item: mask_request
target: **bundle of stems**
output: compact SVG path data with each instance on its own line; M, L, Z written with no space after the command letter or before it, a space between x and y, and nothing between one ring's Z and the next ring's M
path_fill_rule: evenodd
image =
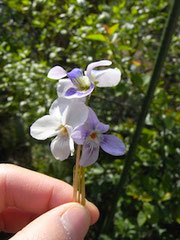
M85 175L85 171L84 167L80 166L79 164L81 152L81 145L78 145L77 150L76 159L76 163L74 167L73 174L73 201L82 204L84 207L85 205Z

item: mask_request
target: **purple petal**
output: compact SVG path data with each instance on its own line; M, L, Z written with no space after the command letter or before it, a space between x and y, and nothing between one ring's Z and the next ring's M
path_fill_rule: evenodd
M103 150L108 153L115 156L119 156L124 155L125 151L125 146L124 144L120 139L113 135L103 135L103 139L102 137L100 145Z
M99 121L94 111L89 107L88 106L89 111L88 118L86 122L84 124L77 128L75 130L72 134L73 135L71 135L74 140L77 144L83 144L86 139L90 134L92 132L96 129L97 124L99 124Z
M73 70L67 73L68 78L72 81L72 82L77 88L79 86L78 79L79 77L83 76L83 74L82 70L78 68L74 68Z
M63 68L59 66L56 66L51 69L50 70L48 73L47 77L53 79L57 79L57 80L62 78L66 76L67 74L67 73Z
M91 83L90 88L86 91L82 91L76 88L75 90L75 88L71 88L66 91L65 96L65 97L70 98L80 98L85 97L91 94L91 93L94 89L94 84Z
M92 80L91 71L95 68L101 66L108 66L112 64L112 62L107 60L102 60L100 61L94 62L90 64L87 66L87 70L85 71L87 71L87 75L92 82Z
M98 123L99 124L100 123L94 111L89 107L89 111L88 120L87 121L89 125L90 125L92 130L95 130Z
M99 145L95 143L92 141L87 141L83 146L82 153L80 161L80 165L84 167L90 166L91 165L97 161L99 154Z
M101 123L100 121L96 126L96 130L101 133L104 133L108 131L109 129L109 125Z
M93 130L97 130L98 132L103 133L107 132L109 129L109 125L107 125L103 123L100 122L97 117L95 112L89 107L89 113L87 122L89 126L91 131Z
M89 128L88 124L84 123L86 124L84 124L76 129L75 130L71 135L71 136L75 142L75 143L79 145L83 145L83 143L84 143L86 139L89 135L91 131Z
M77 93L77 89L75 88L70 88L66 91L65 96L66 97L70 97Z

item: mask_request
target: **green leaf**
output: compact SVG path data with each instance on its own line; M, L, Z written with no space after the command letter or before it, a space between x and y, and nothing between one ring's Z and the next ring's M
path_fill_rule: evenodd
M134 50L130 47L126 45L121 45L117 48L120 50L131 51Z
M108 28L107 29L108 34L111 35L116 32L119 26L119 23L117 23L112 26Z
M86 38L87 39L98 41L101 41L106 42L106 39L104 35L100 34L89 34L91 35L87 35Z
M131 79L134 84L139 87L142 87L143 83L143 80L140 74L136 73L131 73Z
M180 218L176 218L177 223L180 224Z
M147 219L145 214L141 211L138 213L137 220L137 222L140 227L143 226L143 225L146 221Z
M165 193L161 200L162 201L166 201L171 199L171 194L172 193L169 192Z
M175 207L174 217L175 217L177 223L180 224L180 206L176 206L178 207Z

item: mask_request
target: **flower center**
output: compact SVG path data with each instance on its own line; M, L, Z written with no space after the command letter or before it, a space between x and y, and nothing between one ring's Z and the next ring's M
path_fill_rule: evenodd
M67 73L68 79L69 77L72 82L79 90L86 91L90 88L91 81L90 80L88 77L89 76L83 76L83 74L82 70L78 68L74 68L73 70Z
M65 126L61 125L56 129L59 130L60 130L60 132L63 136L67 136L68 134L67 128Z
M91 83L88 77L86 76L82 76L78 78L78 82L80 90L87 91L89 88Z
M67 129L63 126L62 125L61 132L63 136L69 135L68 134L68 133Z
M89 78L87 77L89 76L83 76L83 74L82 70L78 68L74 68L73 70L67 73L68 79L69 77L72 82L79 90L86 91L90 88L91 82Z
M93 132L90 136L92 140L93 138L93 140L97 138L97 136L96 132Z

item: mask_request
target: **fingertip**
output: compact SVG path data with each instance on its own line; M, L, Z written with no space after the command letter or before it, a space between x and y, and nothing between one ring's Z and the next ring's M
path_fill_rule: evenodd
M71 237L70 239L77 240L84 239L84 238L88 231L90 225L91 219L90 213L88 209L79 204L75 203L76 204L69 204L70 207L69 207L67 211L65 211L61 217L61 222L67 235Z
M86 206L88 210L89 210L91 218L91 222L90 223L91 225L95 224L98 220L99 219L100 213L97 207L92 203L88 201L86 201L86 203L85 208Z
M13 240L26 239L32 239L45 239L44 237L45 235L47 240L62 240L66 239L77 240L83 240L90 226L91 219L89 209L77 203L67 203L53 209L37 218L20 231L12 238Z

